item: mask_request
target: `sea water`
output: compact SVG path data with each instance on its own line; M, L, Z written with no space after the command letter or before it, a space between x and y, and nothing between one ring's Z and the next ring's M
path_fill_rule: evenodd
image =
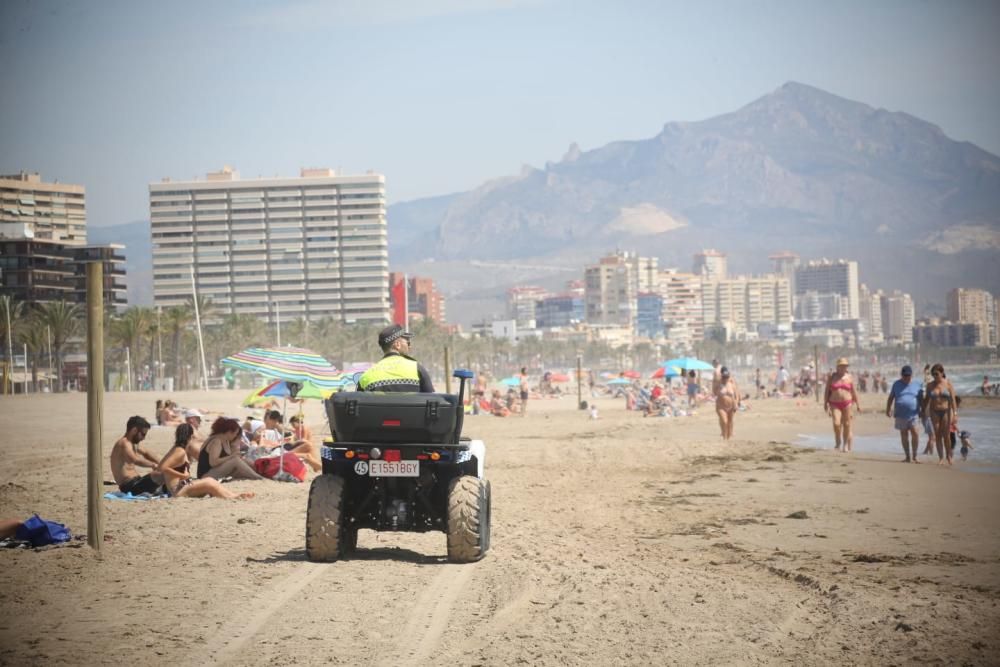
M1000 473L1000 411L967 409L959 411L959 429L970 432L973 449L969 451L968 462L978 464L968 469L978 471ZM894 419L885 417L886 427L884 434L874 435L854 435L853 449L854 453L867 453L902 457L903 453L899 433L894 428ZM795 444L812 448L831 449L835 446L831 427L827 433L816 435L800 434ZM918 425L920 437L919 452L923 452L927 439L922 427ZM960 446L962 442L956 441L955 462L961 464ZM926 462L937 461L936 450L933 455L922 457Z

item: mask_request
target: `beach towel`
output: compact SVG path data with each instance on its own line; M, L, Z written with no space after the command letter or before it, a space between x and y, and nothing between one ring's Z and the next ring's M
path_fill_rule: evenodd
M68 528L63 524L42 519L35 514L20 525L16 533L16 539L30 543L32 547L39 547L69 541L72 537Z
M141 501L154 499L169 498L169 494L158 494L154 495L150 494L144 494L134 495L129 492L124 492L118 491L105 493L103 497L110 500Z

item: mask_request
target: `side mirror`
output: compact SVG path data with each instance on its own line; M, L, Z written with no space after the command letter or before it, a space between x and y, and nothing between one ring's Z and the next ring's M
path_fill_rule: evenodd
M453 377L466 380L470 380L474 377L474 373L470 370L464 369L455 369L453 372Z

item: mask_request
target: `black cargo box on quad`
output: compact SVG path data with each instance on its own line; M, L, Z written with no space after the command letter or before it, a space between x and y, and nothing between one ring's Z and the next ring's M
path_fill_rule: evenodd
M337 442L362 442L386 444L420 443L425 444L458 444L462 420L458 396L447 394L415 393L339 392L326 401L327 415Z

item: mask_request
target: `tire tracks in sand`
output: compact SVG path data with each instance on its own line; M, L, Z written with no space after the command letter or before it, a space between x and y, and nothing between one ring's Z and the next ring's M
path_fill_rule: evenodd
M324 574L332 571L328 564L314 563L302 563L289 575L263 590L247 603L245 608L259 610L248 618L240 618L239 622L230 621L222 625L203 649L197 652L198 660L191 665L224 665L239 658L242 649L266 624L272 616L310 584Z
M395 667L425 663L439 643L449 621L453 605L471 577L475 564L447 564L441 566L441 570L428 584L416 600L409 613L409 618L401 634L393 639L393 645L399 647L387 655L380 656L370 664L380 667Z

